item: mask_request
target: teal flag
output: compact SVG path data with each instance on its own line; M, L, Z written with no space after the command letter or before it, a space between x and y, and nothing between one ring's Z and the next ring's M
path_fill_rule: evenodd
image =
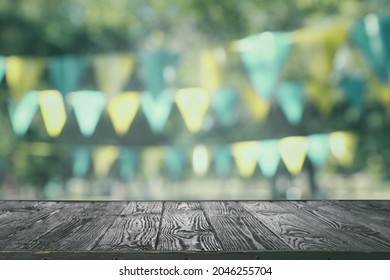
M8 106L8 110L13 130L17 136L21 136L25 134L28 130L31 124L33 119L39 108L39 100L37 91L29 91L25 93L20 102L16 105L13 100L9 100Z
M290 124L296 125L301 122L304 106L304 90L303 86L299 83L295 82L284 82L280 84L278 89L278 93L277 97L278 103L285 115Z
M348 76L345 76L341 78L339 82L339 86L342 90L347 101L354 107L358 109L362 109L364 105L365 101L365 97L367 90L367 82L368 84L367 78L362 75L353 75Z
M328 135L324 134L316 134L312 135L306 137L308 143L307 150L307 155L308 157L315 167L319 168L323 166L326 162L328 158L329 152L329 142Z
M250 36L240 40L241 58L245 66L252 84L257 93L265 100L269 100L271 99L280 76L285 61L291 49L291 39L289 33L273 32L267 32Z
M82 177L86 176L90 168L91 164L91 150L87 147L79 147L75 149L73 156L73 176L78 177Z
M154 96L158 95L166 88L167 84L172 83L174 78L176 66L178 59L178 55L174 53L164 50L159 50L157 51L145 52L141 54L141 71L143 80L146 90Z
M187 158L185 152L178 148L177 148L172 147L167 149L166 154L166 158L165 158L167 169L169 173L170 176L174 179L178 179L182 178L185 168L185 166Z
M237 93L235 89L229 88L224 88L217 91L213 96L211 105L213 110L217 113L218 119L222 126L230 126L234 124L238 117L237 106L239 102L239 98Z
M362 20L356 22L352 27L350 31L350 37L362 54L379 80L384 83L389 82L390 49L390 16L378 16L373 14L369 14Z
M214 148L213 153L214 161L213 163L215 171L217 176L221 178L225 178L229 176L231 172L233 165L233 161L232 152L230 146L222 146Z
M174 97L174 92L166 90L161 92L161 94L155 96L149 92L143 92L141 96L141 107L150 126L151 130L155 133L162 133L171 112L173 105Z
M1 83L3 79L5 74L6 62L6 58L1 56L0 57L0 83Z
M49 72L49 76L54 88L61 92L64 97L70 92L77 90L77 88L85 72L87 64L87 58L80 56L67 55L65 56L51 57L48 62Z
M278 140L262 140L264 141L260 141L260 143L258 162L260 168L263 174L267 177L273 177L275 174L277 170L280 161L280 157L278 145Z
M102 92L98 91L86 90L81 91L71 92L71 103L73 107L77 121L78 121L79 127L82 134L87 137L92 135L94 132L104 109L106 105L106 98Z
M137 151L133 149L127 148L122 148L120 151L119 157L120 167L120 174L121 178L127 181L132 179L135 175L139 157L139 155Z

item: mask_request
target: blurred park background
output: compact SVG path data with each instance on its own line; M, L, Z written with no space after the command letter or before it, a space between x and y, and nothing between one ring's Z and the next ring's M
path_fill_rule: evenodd
M242 1L191 0L185 1L131 0L0 0L0 199L157 199L390 199L390 97L390 2L386 0L363 1L359 0L304 0L286 1L248 0Z

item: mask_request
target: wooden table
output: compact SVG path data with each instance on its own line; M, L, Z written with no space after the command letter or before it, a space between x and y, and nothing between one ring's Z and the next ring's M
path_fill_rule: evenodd
M45 201L0 201L0 259L214 259L349 259L390 259L390 201L130 201L93 202Z

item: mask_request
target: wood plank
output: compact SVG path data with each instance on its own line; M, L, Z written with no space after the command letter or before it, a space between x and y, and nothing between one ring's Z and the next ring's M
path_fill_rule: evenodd
M69 227L62 228L63 232L64 233L56 232L55 236L61 235L63 237L56 240L50 240L51 242L46 244L46 250L90 250L97 244L108 229L120 214L127 203L125 202L91 202L91 207L89 211L85 211L81 214L74 217L74 221L81 220L81 225L74 227L74 223Z
M390 242L378 233L366 227L344 218L343 217L343 212L339 213L334 213L326 212L320 209L311 206L306 202L301 202L295 201L289 202L279 202L278 205L290 211L296 211L295 213L303 218L320 224L319 226L332 229L334 233L338 235L340 239L352 245L359 251L363 250L367 251L372 250L380 250L382 251L390 249Z
M294 212L287 211L276 204L278 203L253 201L253 202L246 201L239 203L255 217L271 230L281 239L293 249L296 250L327 250L331 251L338 250L351 250L354 248L347 243L343 243L337 236L333 235L331 231L321 228L315 223L310 223L294 214Z
M161 218L162 208L163 202L129 202L125 207L118 218L114 222L104 235L98 244L94 248L94 250L155 250L156 241Z
M228 251L239 251L262 250L291 250L291 248L258 220L254 217L238 203L230 201L208 201L204 202L200 202L206 216L214 230L215 234L221 245L223 250Z
M166 251L188 250L189 251L217 251L221 250L221 246L216 239L215 235L202 210L199 202L166 202L164 205L164 209L157 246L157 250Z
M50 202L46 208L45 203L41 202L37 204L41 206L33 209L22 208L23 215L17 211L10 211L10 215L6 217L7 221L3 221L3 222L0 226L0 242L4 239L11 235L29 228L35 224L41 222L43 222L61 210L66 204L60 203ZM19 203L24 204L23 201Z

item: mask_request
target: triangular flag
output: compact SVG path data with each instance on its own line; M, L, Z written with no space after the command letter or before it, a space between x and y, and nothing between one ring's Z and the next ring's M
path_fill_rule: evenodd
M119 153L119 151L118 147L114 146L103 146L105 147L100 147L95 149L93 152L93 164L95 173L98 178L106 178L109 173L112 166L118 157Z
M48 135L52 137L57 137L61 132L65 124L66 120L66 114L62 95L58 91L54 90L39 91L39 99L40 107L43 119Z
M348 166L353 163L354 155L357 143L357 137L353 134L349 132L334 132L329 135L329 143L332 154L341 165Z
M216 173L218 177L222 178L226 178L227 177L231 174L232 166L232 160L233 160L231 152L231 148L228 146L222 146L224 147L219 147L215 148L213 152L214 162L214 168Z
M232 145L232 154L234 158L239 172L241 176L247 178L252 176L255 170L257 164L259 148L259 142L255 141L247 141L243 142L237 142Z
M146 88L148 92L155 96L162 92L166 88L167 82L172 83L174 79L176 66L178 59L178 55L165 50L159 50L152 52L144 52L141 56L141 70L143 80Z
M85 147L80 147L75 149L73 157L73 175L77 177L83 177L87 174L91 164L91 151L89 148Z
M177 179L181 178L185 169L185 165L186 157L185 153L180 149L172 147L167 149L166 154L165 160L166 160L167 169L169 173L172 178Z
M351 76L345 76L340 79L339 84L346 98L352 106L358 109L362 109L364 105L365 101L365 96L367 89L367 79L362 75L355 75Z
M9 100L8 109L13 130L17 136L21 136L25 134L30 126L33 119L39 108L39 99L37 91L27 91L17 106L13 100Z
M122 92L123 88L130 78L134 67L135 61L133 55L129 54L112 54L98 55L93 58L93 62L94 66L96 79L100 90L109 97L115 96Z
M246 68L253 86L258 94L265 100L270 100L275 89L275 87L278 81L285 61L289 53L291 46L291 39L289 33L265 32L260 34L249 36L239 41L239 47L242 60Z
M264 141L260 141L259 147L258 158L258 163L263 174L267 177L273 177L275 174L277 170L280 160L280 156L278 146L278 141L276 140L262 140Z
M210 157L210 153L207 147L203 145L198 145L194 147L192 155L192 165L194 173L198 176L204 176L208 173L211 158Z
M34 58L15 56L11 56L7 58L6 65L6 77L7 83L13 94L13 98L17 104L27 90L30 90L35 88L44 69L45 64L45 60L41 58Z
M115 130L117 134L121 136L125 135L128 131L135 117L137 112L140 105L140 94L135 92L126 92L122 94L114 97L108 102L107 110L113 124Z
M70 92L77 90L77 87L86 69L87 63L86 58L81 56L65 55L66 56L51 57L48 62L49 66L49 72L51 80L55 88L59 91L65 96Z
M104 109L106 104L106 98L102 92L88 90L79 91L73 92L69 94L69 100L73 107L77 121L79 125L80 130L83 135L87 137L93 134Z
M326 85L322 85L318 83L314 82L313 82L306 84L306 88L309 99L312 101L317 108L320 113L325 116L330 116L331 113L334 105L336 102L338 98L334 89Z
M160 174L161 167L164 160L166 151L165 147L161 146L156 146L158 147L152 147L146 148L143 150L142 157L142 168L141 170L143 171L144 175L147 179L154 178L158 177Z
M177 91L176 96L176 103L186 125L189 131L193 133L197 132L201 129L203 122L204 117L207 111L210 104L210 96L208 92L200 88L188 88Z
M291 124L296 125L300 123L302 117L304 106L304 89L300 83L292 82L283 82L279 87L277 96L279 104L287 119Z
M6 58L2 56L0 56L0 83L1 83L3 79L5 74L6 64Z
M247 88L243 93L243 99L245 103L248 107L251 114L254 120L260 122L264 121L268 114L269 110L271 106L270 102L266 101L261 97L255 93L255 91L251 88Z
M154 95L149 92L143 92L141 96L141 106L147 120L151 129L155 133L162 133L171 112L173 105L174 100L173 99L174 92L169 90L165 90L158 95Z
M326 162L328 158L329 152L329 140L328 135L324 134L316 134L306 137L307 141L307 155L308 157L315 167L319 168L323 166Z
M353 41L357 46L376 75L381 82L385 83L389 83L390 53L390 40L389 36L390 28L390 16L382 16L380 17L374 14L369 14L362 20L355 22L355 23L350 30L350 35Z
M135 175L136 171L136 168L139 156L137 151L133 149L123 148L120 151L119 157L120 163L120 175L124 180L128 180L132 179Z
M203 51L200 56L199 77L199 86L203 88L212 94L218 90L221 85L222 76L221 71L221 65L219 64L217 59L218 51L223 51L219 49L209 49Z
M234 89L230 88L224 88L217 91L217 93L213 95L211 105L213 109L217 114L219 120L222 126L230 126L234 124L237 119L238 115L237 110L237 105L239 101L238 94Z
M293 174L296 174L300 172L302 168L306 156L307 146L305 137L299 136L295 136L291 137L284 138L279 140L279 150L281 157L289 172Z

